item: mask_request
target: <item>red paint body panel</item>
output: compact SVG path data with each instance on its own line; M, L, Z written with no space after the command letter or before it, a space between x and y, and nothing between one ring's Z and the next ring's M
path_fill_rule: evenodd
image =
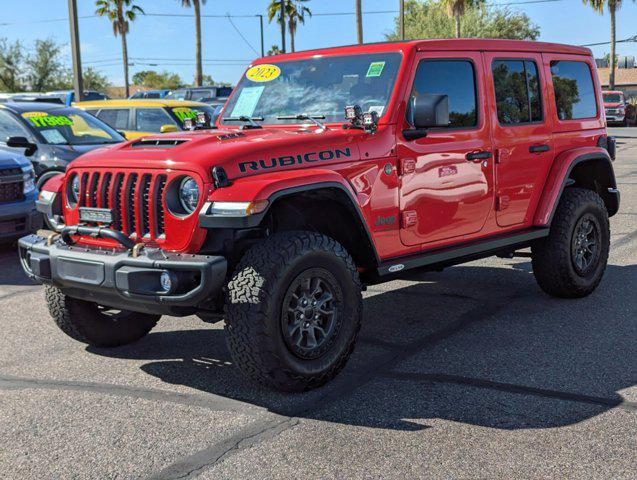
M64 181L65 177L63 173L61 173L52 177L47 180L42 187L41 190L50 192L59 193L61 192L64 186Z
M246 201L266 199L278 190L325 182L337 182L352 194L372 236L379 258L387 259L546 224L557 198L569 161L584 151L597 151L597 141L605 132L602 100L591 52L585 48L537 42L501 40L436 40L360 45L293 53L256 60L249 66L322 56L386 52L400 52L403 58L392 95L374 134L345 128L339 123L329 124L325 131L306 125L268 125L261 129L240 129L239 125L219 129L159 135L147 138L185 140L172 148L142 147L137 140L110 149L92 152L73 162L69 171L128 171L140 174L165 175L172 180L188 175L196 179L204 193L199 201ZM478 126L466 129L435 129L419 140L407 141L401 132L409 127L405 114L418 61L428 59L468 59L474 64L478 95ZM530 59L536 62L540 78L544 121L512 127L499 125L496 111L491 63L496 58ZM551 60L575 60L588 62L592 70L598 105L597 117L563 122L557 119L550 67ZM198 226L195 213L187 217L174 216L166 209L166 238L151 240L168 250L196 253L205 239L206 231ZM211 172L214 166L223 167L232 183L227 187L214 190ZM479 162L467 161L466 154L477 151L492 152L492 158ZM65 218L70 225L78 221L78 210L65 205ZM529 153L529 146L549 144L549 152ZM99 239L79 239L86 244L112 245L108 241Z

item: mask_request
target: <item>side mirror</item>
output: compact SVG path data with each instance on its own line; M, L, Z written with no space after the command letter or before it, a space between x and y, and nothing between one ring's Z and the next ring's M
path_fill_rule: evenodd
M448 96L439 94L424 94L414 98L411 107L412 122L415 128L403 132L406 139L411 140L424 137L428 128L445 127L449 126L449 111Z
M413 118L414 122L414 126L418 129L437 127L447 127L449 124L449 112L448 95L425 94L414 98L414 114Z
M176 125L166 124L167 125L162 125L160 128L160 133L172 133L177 132L180 130L179 129Z
M27 156L31 156L35 153L37 149L37 145L29 141L26 137L20 136L14 136L8 138L6 143L8 147L15 148L24 148L25 150L24 154Z

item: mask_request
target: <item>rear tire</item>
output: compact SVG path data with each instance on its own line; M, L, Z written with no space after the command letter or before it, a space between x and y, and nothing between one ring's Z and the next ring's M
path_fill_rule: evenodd
M137 341L146 335L156 324L161 316L128 311L121 311L115 314L110 314L95 303L76 299L63 294L58 288L47 285L45 289L45 295L50 314L59 328L70 337L80 342L97 347L115 347L125 345Z
M248 250L238 265L229 283L226 301L226 329L228 346L235 364L247 377L272 388L285 391L305 391L321 386L334 377L342 369L353 350L362 315L361 285L355 265L347 252L338 242L321 234L309 232L284 232L265 239Z
M596 289L602 279L608 260L610 241L610 230L607 210L600 196L593 191L579 188L570 188L565 190L559 203L552 222L549 236L535 242L532 248L532 260L533 272L540 287L548 294L563 298L580 298L588 295Z

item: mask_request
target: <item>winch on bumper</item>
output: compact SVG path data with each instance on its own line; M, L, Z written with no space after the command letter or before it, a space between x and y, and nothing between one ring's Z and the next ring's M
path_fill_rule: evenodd
M150 313L182 316L194 313L218 298L224 283L227 267L226 258L219 256L197 255L174 253L152 248L145 248L135 257L131 249L101 249L67 244L58 238L53 241L38 235L30 235L19 239L19 252L22 266L28 276L37 282L56 286L69 296L115 308Z

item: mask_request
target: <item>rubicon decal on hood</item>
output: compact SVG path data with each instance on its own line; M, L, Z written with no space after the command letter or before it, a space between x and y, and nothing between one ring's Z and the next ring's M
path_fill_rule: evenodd
M317 152L310 152L302 154L276 157L268 159L263 159L256 161L239 162L239 170L243 173L250 171L256 171L264 169L269 169L279 167L288 167L301 164L323 161L328 161L334 159L347 158L351 157L351 152L349 147L343 149L325 150Z

